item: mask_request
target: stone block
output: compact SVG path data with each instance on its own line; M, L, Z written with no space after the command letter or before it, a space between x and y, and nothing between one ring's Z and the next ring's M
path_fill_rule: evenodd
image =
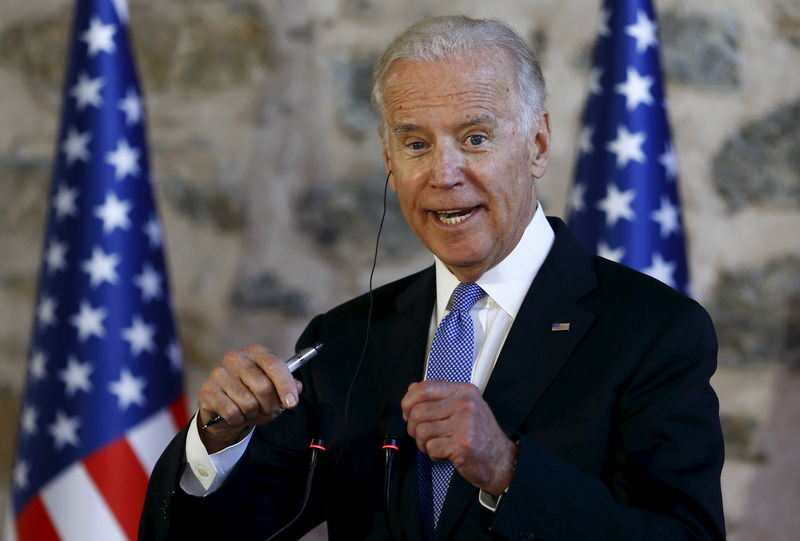
M35 96L46 96L48 101L60 99L59 95L66 69L67 51L72 10L65 7L46 16L30 16L8 26L0 34L0 50L4 52L0 57L0 64L13 70L22 75L28 88L32 90Z
M363 254L366 248L372 246L382 214L383 184L379 179L385 178L384 172L375 172L373 176L335 183L321 181L314 184L299 195L294 204L295 220L301 230L308 234L318 246L330 250L341 250L344 244L352 245ZM408 257L420 249L420 244L406 224L394 194L390 189L387 198L387 210L381 240L381 254L390 260Z
M762 450L758 447L756 437L758 426L759 428L758 420L753 417L742 415L721 414L721 420L725 442L726 459L733 459L745 462L758 463L764 462L767 459Z
M241 185L233 180L214 176L215 171L204 170L199 167L188 172L190 176L169 176L158 180L167 201L186 218L195 223L211 227L225 233L239 232L243 229L246 219L246 206Z
M796 0L772 0L772 19L779 35L786 39L790 43L796 47L800 47L800 3Z
M712 17L694 13L683 13L673 10L664 10L659 19L662 63L668 80L698 87L724 91L736 90L740 85L739 48L740 31L738 22L730 11L723 11Z
M289 317L295 317L307 315L309 306L309 299L306 293L290 287L282 283L278 276L273 271L267 271L257 276L241 279L237 281L233 295L233 302L236 307L248 310L270 309L279 311Z
M248 83L264 74L267 68L276 61L272 46L270 24L256 0L239 0L228 2L209 0L175 0L168 3L138 2L131 6L131 21L138 62L146 89L153 91L174 91L186 96L214 92Z
M726 203L729 210L735 211L749 205L767 206L785 210L797 210L800 206L800 132L800 99L780 106L765 117L746 124L741 130L727 141L713 160L712 170L715 187Z
M29 234L40 234L44 227L45 215L48 210L47 201L49 195L51 171L51 162L47 159L35 157L25 157L14 152L7 154L0 154L0 176L3 180L0 184L0 226L5 231L25 232Z
M335 60L331 63L336 87L336 124L340 130L355 141L360 142L376 133L377 119L370 104L371 78L372 69L377 59L377 55L364 58L354 58L347 62Z
M800 281L800 256L787 256L768 262L760 267L746 270L722 272L708 308L715 322L720 345L719 363L735 366L755 367L777 362L796 371L800 369Z

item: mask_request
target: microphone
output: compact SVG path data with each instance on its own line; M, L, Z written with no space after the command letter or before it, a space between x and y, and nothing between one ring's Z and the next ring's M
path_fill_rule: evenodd
M332 431L333 421L333 412L330 404L317 404L312 413L312 427L313 433L317 435L311 439L309 446L310 453L307 479L303 499L299 510L295 516L285 525L271 535L266 541L271 541L284 532L298 520L304 511L309 500L313 485L316 469L321 457L327 450L327 441Z
M401 441L406 431L405 423L403 419L399 401L395 401L384 405L379 423L379 430L383 437L382 448L384 452L384 473L383 506L385 525L390 539L394 539L389 518L389 511L391 491L392 466Z
M391 491L391 473L394 459L406 429L403 419L399 402L394 402L384 406L379 424L379 428L380 432L383 436L382 448L384 452L384 509L388 511Z

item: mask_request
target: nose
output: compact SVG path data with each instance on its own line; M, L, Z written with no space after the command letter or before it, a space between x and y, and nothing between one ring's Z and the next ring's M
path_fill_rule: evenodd
M440 188L451 188L458 185L463 182L464 157L458 148L454 148L452 144L439 144L434 148L431 165L430 178L430 184L435 187Z

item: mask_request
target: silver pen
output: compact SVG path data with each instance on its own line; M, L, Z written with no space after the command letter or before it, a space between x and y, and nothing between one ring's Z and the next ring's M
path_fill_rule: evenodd
M314 357L322 349L323 345L322 343L318 343L313 346L302 350L287 360L286 363L290 373L294 372L305 364ZM205 424L202 426L201 430L204 430L208 427L216 424L224 420L222 416L216 415Z

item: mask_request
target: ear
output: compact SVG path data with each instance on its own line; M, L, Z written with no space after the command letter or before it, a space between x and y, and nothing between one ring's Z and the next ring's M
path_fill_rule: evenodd
M534 125L531 136L531 172L534 178L539 178L543 177L549 165L551 141L550 116L548 111L542 113L537 125Z
M388 181L392 191L396 192L395 176L392 170L391 160L387 146L384 143L383 150L383 159L386 172L389 176Z

